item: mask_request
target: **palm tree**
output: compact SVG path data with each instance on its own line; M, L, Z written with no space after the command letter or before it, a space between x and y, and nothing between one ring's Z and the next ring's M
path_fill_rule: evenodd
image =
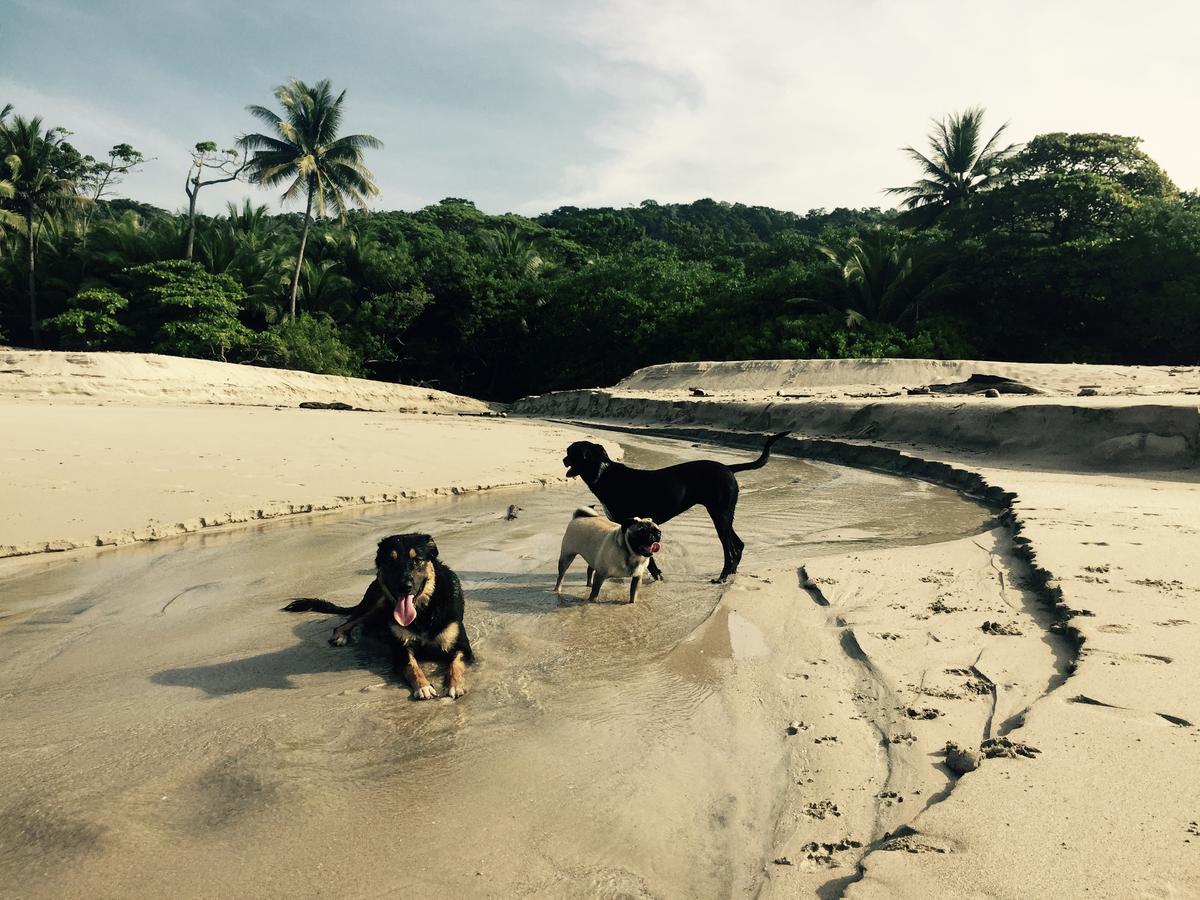
M512 224L484 231L479 235L479 241L484 250L503 268L512 273L521 276L534 275L542 265L544 261L538 252L536 239Z
M852 238L841 251L823 245L818 249L840 268L846 292L845 301L837 304L806 298L797 298L787 302L813 311L842 314L848 328L858 327L869 321L897 325L917 320L921 305L931 303L953 286L947 273L934 274L937 270L918 254L909 242L876 226L865 235Z
M36 272L38 240L46 216L78 198L70 164L75 158L73 149L64 144L64 132L60 129L43 130L41 117L28 119L16 115L11 122L0 121L0 158L8 174L6 192L11 192L11 201L25 227L31 335L35 347L40 345L41 324L37 309Z
M910 146L903 149L921 168L923 177L911 185L886 189L886 193L904 196L901 204L911 222L921 225L931 224L950 207L967 202L973 194L989 186L999 174L1001 164L1017 150L1016 143L998 148L997 143L1008 125L1002 125L986 142L982 144L984 107L976 106L934 122L934 130L929 136L930 152L928 156Z
M345 91L334 97L329 80L323 80L310 87L297 79L275 89L275 95L283 109L283 116L257 104L247 107L252 114L270 126L274 134L247 134L238 142L243 149L254 154L248 160L248 171L252 181L270 187L290 182L282 196L284 201L306 196L306 206L303 230L291 283L290 298L291 317L295 318L297 293L314 206L318 216L324 216L330 206L343 220L350 201L364 209L366 198L379 194L371 173L363 164L363 149L382 147L382 143L373 136L362 134L338 136Z

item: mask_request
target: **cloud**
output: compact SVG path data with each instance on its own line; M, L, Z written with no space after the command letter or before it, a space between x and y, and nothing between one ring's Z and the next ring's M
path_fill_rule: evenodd
M979 102L988 107L993 128L1012 118L1012 139L1024 139L1048 130L1089 130L1152 135L1145 148L1186 186L1200 183L1200 166L1192 149L1200 135L1195 117L1180 116L1173 100L1182 84L1200 84L1200 65L1178 23L1195 15L1183 2L1144 7L1132 18L1126 4L1011 3L1005 5L959 4L948 18L944 2L802 2L775 0L745 4L675 0L651 4L617 0L554 19L551 25L591 51L557 75L568 82L608 91L612 111L597 117L587 136L602 151L600 161L563 166L558 183L523 206L532 211L561 205L624 205L642 200L687 201L703 196L801 210L842 205L890 205L881 190L911 180L914 174L898 147L923 143L929 119Z

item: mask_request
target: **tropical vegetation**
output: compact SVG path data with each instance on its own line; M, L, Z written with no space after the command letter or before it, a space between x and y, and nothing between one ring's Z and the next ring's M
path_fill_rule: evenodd
M467 199L449 198L414 212L369 210L377 189L367 164L379 141L346 128L347 98L328 83L292 81L275 90L277 108L249 107L265 131L195 145L177 213L113 196L122 176L150 162L117 136L98 160L74 149L65 130L4 107L0 113L0 333L14 344L64 349L150 351L424 384L498 400L546 390L611 383L636 367L669 360L862 356L964 357L1105 363L1196 364L1200 355L1200 197L1180 191L1134 137L1101 133L1037 135L1022 147L1004 143L1005 128L987 129L979 107L935 121L927 151L906 148L916 167L913 184L893 190L901 209L819 209L801 213L713 200L591 209L564 207L535 216L485 214ZM261 195L213 215L198 211L196 197L207 185L238 180ZM292 206L278 215L259 202L272 196Z

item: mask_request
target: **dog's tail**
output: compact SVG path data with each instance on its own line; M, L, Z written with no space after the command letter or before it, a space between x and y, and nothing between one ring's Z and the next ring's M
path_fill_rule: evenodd
M602 515L595 510L589 507L580 507L575 510L571 519L575 519L583 517L598 517Z
M338 606L325 600L314 598L296 598L286 605L281 611L294 612L318 612L330 614L350 614L355 608Z
M769 459L772 446L776 442L791 433L789 431L785 431L772 436L767 440L759 458L753 462L727 466L733 472L737 472L758 469L764 466Z

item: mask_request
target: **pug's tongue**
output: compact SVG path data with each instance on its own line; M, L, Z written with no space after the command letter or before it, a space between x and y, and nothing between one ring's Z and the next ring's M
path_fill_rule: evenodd
M653 542L650 546L649 550L653 554L658 553L661 549L661 544L658 542Z
M398 599L393 614L396 621L402 626L408 626L416 619L416 611L414 603L414 595L405 595Z

